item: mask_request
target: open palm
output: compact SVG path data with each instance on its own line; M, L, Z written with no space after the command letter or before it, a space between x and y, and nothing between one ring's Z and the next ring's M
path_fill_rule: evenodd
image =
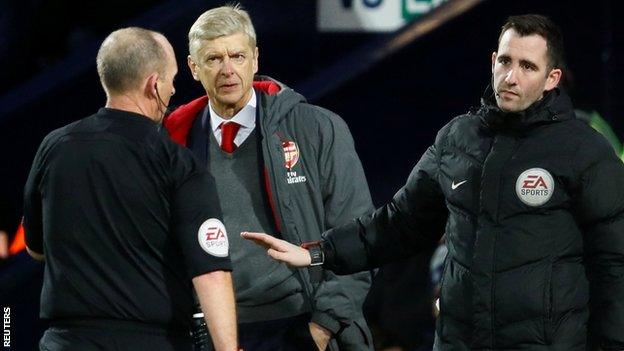
M242 232L241 236L246 239L250 240L266 248L268 255L274 259L295 267L304 267L309 266L311 262L311 258L308 250L272 236L264 233L246 232Z

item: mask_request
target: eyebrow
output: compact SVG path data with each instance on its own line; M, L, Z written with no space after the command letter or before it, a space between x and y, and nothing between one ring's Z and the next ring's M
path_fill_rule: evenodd
M208 49L203 53L205 55L203 56L212 55L221 55L222 53L221 51ZM244 48L237 48L230 51L230 54L235 53L243 53L247 50Z
M532 61L525 59L520 59L519 63L522 65L526 65L536 70L539 70L539 66L535 63ZM497 57L497 61L504 59L511 60L511 57L503 54L504 55L500 55Z
M216 57L221 56L221 53L215 52L206 52L201 55L202 58L207 59L205 58Z
M239 50L234 50L229 53L229 55L245 54L245 50L243 49Z
M539 68L538 65L533 62L529 60L523 59L521 59L520 62L521 65L526 65L536 70L540 69Z

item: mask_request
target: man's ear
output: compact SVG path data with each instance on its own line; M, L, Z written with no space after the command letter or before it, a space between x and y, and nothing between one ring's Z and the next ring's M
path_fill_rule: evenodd
M254 52L253 70L253 71L255 75L258 71L258 65L259 51L258 47L255 47Z
M192 75L194 79L194 80L199 81L199 78L197 70L197 65L193 60L190 54L187 57L187 63Z
M147 77L144 81L143 85L143 89L146 96L151 97L157 97L157 82L159 78L159 77L158 73L153 73Z
M562 74L562 70L557 68L553 68L549 73L547 77L547 78L544 90L549 91L557 87L561 79Z
M496 62L497 52L493 52L492 54L491 61L491 69L492 75L494 72L494 67Z

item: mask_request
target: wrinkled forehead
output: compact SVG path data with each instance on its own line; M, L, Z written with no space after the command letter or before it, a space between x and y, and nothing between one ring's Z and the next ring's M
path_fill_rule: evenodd
M224 35L210 39L197 39L194 44L195 45L198 56L203 56L209 53L214 52L222 53L229 52L246 52L253 51L251 40L244 32L238 32L230 35Z

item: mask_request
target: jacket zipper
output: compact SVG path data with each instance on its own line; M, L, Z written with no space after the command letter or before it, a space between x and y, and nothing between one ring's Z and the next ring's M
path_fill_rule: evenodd
M286 234L289 239L293 239L291 233L287 233L288 229L282 213L281 198L280 200L279 192L276 186L277 182L275 173L274 162L270 148L272 147L272 142L270 139L266 141L263 140L263 148L269 161L264 163L267 168L269 175L269 184L271 187L271 191L274 195L273 199L277 213L282 225L282 235ZM314 311L314 307L311 288L308 281L303 273L303 270L297 269L296 271L300 278L302 283L302 287L307 298L311 313ZM267 133L264 125L262 125L264 137L267 138ZM293 238L299 240L301 238ZM269 144L266 150L265 147ZM282 146L279 144L278 148Z
M495 317L496 313L495 304L495 297L496 253L496 247L500 225L499 221L501 201L500 200L503 189L502 184L503 178L502 176L503 170L507 169L507 165L512 158L518 148L519 144L517 138L513 138L510 142L514 143L513 150L504 162L503 166L500 169L498 180L499 181L498 194L496 201L497 205L495 223L495 228L496 228L493 239L492 256L492 272L491 295L491 336L492 334L491 345L492 349L496 349L495 336ZM492 148L495 144L495 141L492 142ZM497 134L496 138L501 138Z

